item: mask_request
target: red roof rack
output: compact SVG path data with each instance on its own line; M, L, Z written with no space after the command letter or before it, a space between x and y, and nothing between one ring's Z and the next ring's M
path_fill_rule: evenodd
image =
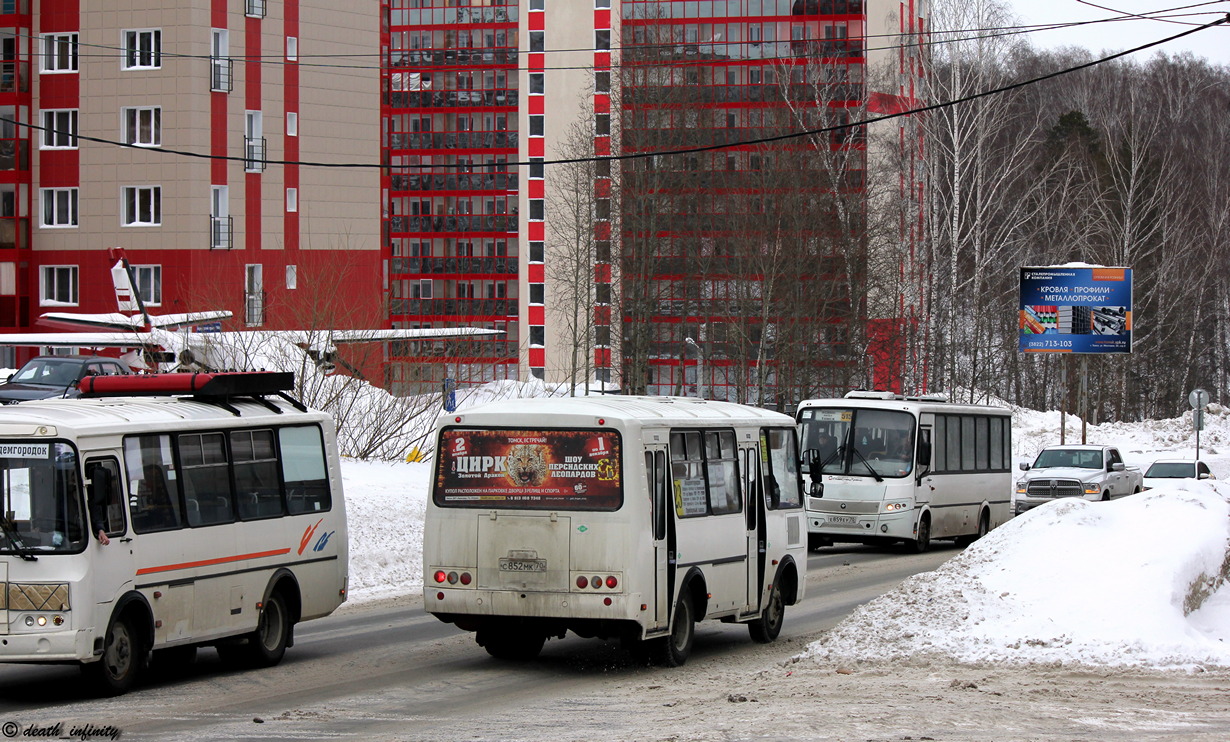
M294 388L294 374L290 372L220 372L216 373L176 373L140 375L88 376L79 382L81 397L90 398L121 396L191 396L200 400L214 402L238 414L234 409L225 404L226 399L234 397L250 397L262 402L265 395L275 395L283 398L300 410L307 408L284 393Z

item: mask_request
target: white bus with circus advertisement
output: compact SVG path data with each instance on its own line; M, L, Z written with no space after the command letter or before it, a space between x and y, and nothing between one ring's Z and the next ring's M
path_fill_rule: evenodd
M236 373L90 377L82 381L82 399L35 401L0 407L0 579L4 604L0 606L0 663L78 663L103 695L125 693L151 661L171 665L192 662L200 645L214 645L224 660L240 666L270 666L281 660L298 622L330 614L346 597L348 560L345 512L332 419L284 395L293 384L293 374Z
M476 641L495 657L522 660L536 657L547 639L571 632L583 637L614 638L668 666L683 665L692 649L695 622L706 618L748 625L753 640L771 642L781 630L785 607L803 599L806 538L795 427L791 418L774 412L727 403L692 399L620 397L509 400L441 416L424 538L425 608L440 619L475 633Z
M842 398L805 400L796 411L802 448L803 468L811 481L805 498L810 549L838 542L873 543L904 542L915 551L926 551L933 539L954 539L961 543L972 542L1011 517L1011 412L1003 407L947 403L942 397L905 397L888 392L854 391Z

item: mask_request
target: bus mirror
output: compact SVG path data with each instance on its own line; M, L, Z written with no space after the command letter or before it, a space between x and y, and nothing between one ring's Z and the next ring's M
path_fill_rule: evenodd
M920 441L918 451L918 466L924 468L930 468L931 462L931 448L930 441L925 439Z
M810 488L809 497L823 498L824 484L819 481L813 481Z
M808 449L803 456L803 462L807 465L810 478L813 484L818 484L821 480L821 473L822 465L820 453L817 449Z

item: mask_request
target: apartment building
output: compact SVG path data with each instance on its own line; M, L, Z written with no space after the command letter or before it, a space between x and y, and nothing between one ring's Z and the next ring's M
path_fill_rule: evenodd
M196 0L163 4L119 0L13 0L0 3L3 66L0 94L0 328L8 332L29 329L42 311L115 312L108 249L122 246L135 268L140 293L155 314L223 308L235 313L227 329L339 325L369 327L385 322L380 227L379 8L288 0ZM308 167L299 161L352 167Z

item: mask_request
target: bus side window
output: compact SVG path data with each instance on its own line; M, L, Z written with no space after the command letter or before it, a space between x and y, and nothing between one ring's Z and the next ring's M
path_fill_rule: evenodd
M775 497L770 497L769 508L776 510L801 508L803 503L800 488L801 481L798 466L798 457L793 430L788 428L772 428L762 433L762 446L767 445L767 455L769 470L765 479L765 486L774 488Z
M667 522L669 502L667 495L667 484L668 480L665 453L661 451L645 451L645 461L648 490L651 501L651 523L655 540L661 540L666 538Z
M331 501L322 436L319 428L315 426L295 426L278 429L278 439L281 456L282 476L286 489L287 510L291 515L331 510Z
M176 472L169 435L144 435L140 436L129 436L124 439L124 465L129 485L129 509L134 531L140 533L176 529L183 525L181 501L179 495L179 483Z
M104 531L109 537L123 535L126 530L123 514L123 502L118 463L114 458L88 460L85 469L89 485L87 489L88 510L92 526L91 533L96 533L100 530Z
M230 435L239 513L240 518L244 520L278 516L282 515L282 501L278 478L276 455L274 449L273 430L244 430L232 431Z
M747 515L747 530L756 530L759 510L757 498L761 496L760 483L760 468L758 454L755 448L742 450L741 462L744 481L744 491L748 500ZM766 503L768 507L772 508L771 504ZM766 491L765 496L770 494Z
M180 434L177 439L183 471L185 493L189 499L189 525L211 525L234 521L230 476L230 467L226 455L225 440L222 433L205 433L201 434Z

